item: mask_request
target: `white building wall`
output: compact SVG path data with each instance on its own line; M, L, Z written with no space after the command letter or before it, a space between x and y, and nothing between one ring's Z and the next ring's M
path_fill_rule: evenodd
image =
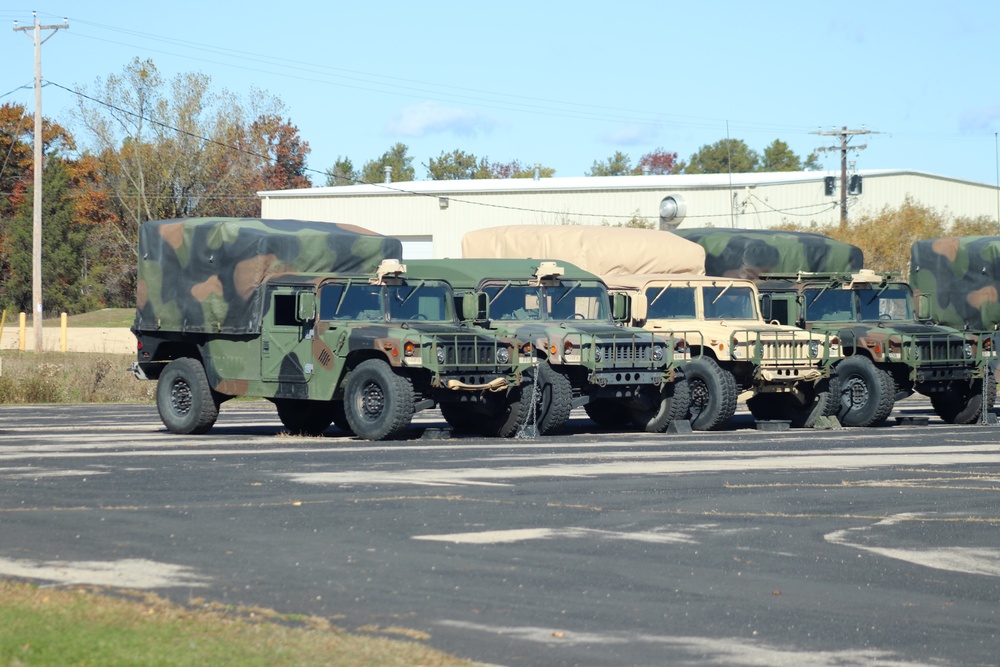
M626 224L634 215L658 224L660 200L669 195L682 197L688 210L681 227L728 227L764 229L783 223L834 223L840 220L839 174L801 172L782 174L686 175L664 176L558 178L537 180L433 181L262 192L262 218L281 218L350 223L409 242L413 256L430 254L437 258L461 256L461 237L467 231L491 226L521 224ZM950 217L997 217L997 187L915 172L893 171L863 171L863 194L848 197L849 217L879 213L884 207L897 208L909 197ZM837 192L831 197L824 194L824 176L836 176Z

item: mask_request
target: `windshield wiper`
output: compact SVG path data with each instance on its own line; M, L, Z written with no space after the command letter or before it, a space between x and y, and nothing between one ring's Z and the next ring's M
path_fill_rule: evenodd
M339 300L335 309L334 315L338 315L340 313L340 309L352 284L352 279L348 279L347 284L345 285Z
M512 281L508 281L492 298L489 303L491 305L512 285Z
M423 287L426 281L420 281L411 291L411 292L404 297L399 303L400 307L406 304L411 297L422 287ZM397 299L399 298L399 294L397 291Z
M665 293L669 286L664 286L658 293L654 299L650 302L649 301L649 305L652 305L656 303L659 299Z
M571 287L563 293L555 303L554 305L559 304L563 300L581 284L579 283L574 283Z
M732 285L732 283L726 285L718 295L712 300L711 304L714 305L725 293Z

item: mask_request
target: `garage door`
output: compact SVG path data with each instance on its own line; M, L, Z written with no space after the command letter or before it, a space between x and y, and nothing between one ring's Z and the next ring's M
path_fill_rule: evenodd
M433 259L433 241L431 236L424 236L420 237L397 237L402 242L403 260L429 259Z

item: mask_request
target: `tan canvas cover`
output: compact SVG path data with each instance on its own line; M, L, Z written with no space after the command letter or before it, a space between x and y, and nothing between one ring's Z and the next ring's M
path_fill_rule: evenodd
M641 290L650 283L670 281L682 281L689 280L698 281L702 284L717 280L723 281L727 284L753 286L752 281L735 278L718 278L708 277L702 274L686 273L676 273L672 274L601 274L601 278L611 290Z
M613 228L575 225L515 225L488 228L465 233L462 244L463 258L521 258L554 259L570 262L589 272L600 274L685 273L705 275L705 250L699 245L666 231L629 228Z

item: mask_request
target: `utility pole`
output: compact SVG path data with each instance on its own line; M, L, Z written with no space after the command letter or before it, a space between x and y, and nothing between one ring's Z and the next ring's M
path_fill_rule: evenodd
M848 146L849 142L853 136L869 134L872 132L862 126L861 130L849 130L845 125L841 130L825 131L819 131L812 133L822 136L840 136L840 146L822 147L816 149L823 152L840 150L841 156L841 176L840 199L841 211L840 224L842 230L847 224L847 197L848 191L847 154L848 150L862 151L868 145Z
M43 351L41 262L42 246L42 90L41 67L41 45L60 29L69 28L68 23L56 25L40 25L37 14L33 11L33 26L19 27L15 20L14 30L24 32L34 42L34 84L35 100L34 123L33 237L32 248L32 321L35 340L35 350L38 354ZM42 39L42 30L53 31Z

